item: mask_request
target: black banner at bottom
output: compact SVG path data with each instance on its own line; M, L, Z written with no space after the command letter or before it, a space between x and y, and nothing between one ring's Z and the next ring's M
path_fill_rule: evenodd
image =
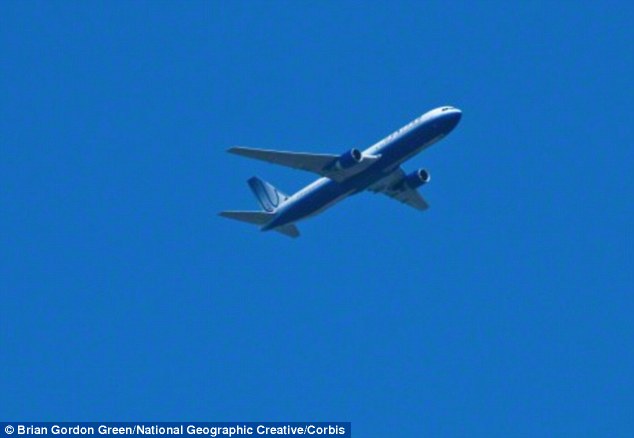
M271 436L294 437L298 436L315 437L351 437L351 422L345 422L102 422L5 422L0 425L0 437L63 436L163 436L214 437L267 437Z

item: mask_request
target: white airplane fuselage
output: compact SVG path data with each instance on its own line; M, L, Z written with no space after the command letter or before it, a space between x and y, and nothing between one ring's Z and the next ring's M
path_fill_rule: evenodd
M387 177L404 162L443 138L455 128L461 118L461 111L452 107L441 107L428 112L363 151L363 156L373 156L378 157L370 166L344 180L339 182L323 176L297 192L284 201L275 212L275 217L262 228L263 232L297 222L320 213L349 196L365 190L369 187Z

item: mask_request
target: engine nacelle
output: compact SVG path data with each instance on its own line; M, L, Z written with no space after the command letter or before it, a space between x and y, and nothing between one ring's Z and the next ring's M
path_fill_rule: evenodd
M354 148L342 154L335 164L334 167L340 170L348 169L362 162L363 158L362 152Z
M405 182L409 187L414 189L419 187L429 182L431 179L430 173L425 169L420 169L411 173L405 177Z

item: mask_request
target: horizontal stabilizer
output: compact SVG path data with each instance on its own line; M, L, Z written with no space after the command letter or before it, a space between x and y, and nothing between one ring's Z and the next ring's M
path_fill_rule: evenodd
M276 216L274 213L263 212L259 211L224 211L219 213L220 216L253 224L259 226L263 226ZM290 237L297 238L300 234L298 228L293 224L287 224L273 229L273 230Z
M273 213L264 212L260 211L224 211L219 213L219 215L228 218L245 222L257 225L264 225L270 221L274 217Z
M300 234L298 228L293 224L288 224L283 226L275 228L273 230L292 238L297 238Z

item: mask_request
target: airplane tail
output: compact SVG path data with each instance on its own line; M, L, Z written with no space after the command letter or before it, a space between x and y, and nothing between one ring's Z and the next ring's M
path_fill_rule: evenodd
M220 216L260 226L261 227L265 225L275 218L275 212L279 206L283 204L288 199L287 195L280 191L270 184L256 177L252 177L247 181L250 187L264 211L227 211L219 212ZM300 235L299 231L294 224L287 224L279 227L273 228L273 230L290 237L295 238Z
M249 185L261 206L266 212L273 212L288 199L288 196L274 187L273 185L254 176L247 181Z

